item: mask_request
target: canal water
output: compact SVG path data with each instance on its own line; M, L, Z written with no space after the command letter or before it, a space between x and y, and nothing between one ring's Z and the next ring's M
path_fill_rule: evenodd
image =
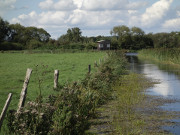
M163 109L170 111L180 111L180 69L175 68L169 65L160 64L154 63L151 61L146 60L142 60L138 59L138 54L136 53L127 53L126 56L129 62L129 69L133 72L143 74L145 74L145 76L151 79L156 80L161 83L159 83L154 85L154 87L149 88L146 90L148 95L149 94L152 95L161 96L164 98L171 99L175 99L178 101L174 103L169 103L162 106L160 107ZM161 127L166 130L167 130L176 135L180 135L180 117L177 119L171 121L177 123L176 125L171 127L172 126L166 127Z

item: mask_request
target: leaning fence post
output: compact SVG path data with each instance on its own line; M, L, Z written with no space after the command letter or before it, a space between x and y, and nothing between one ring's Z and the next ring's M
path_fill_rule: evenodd
M54 89L56 89L58 85L58 80L59 74L59 70L55 70L54 73Z
M27 91L28 84L30 79L30 76L32 72L32 71L33 70L28 68L26 72L26 75L23 86L21 93L19 102L18 107L17 113L18 112L19 112L21 108L22 107L23 107L25 102Z
M0 129L1 131L1 127L3 123L3 121L4 119L9 105L11 101L12 95L12 93L9 93L8 97L5 104L0 117Z
M91 71L91 65L88 65L88 73L92 72Z

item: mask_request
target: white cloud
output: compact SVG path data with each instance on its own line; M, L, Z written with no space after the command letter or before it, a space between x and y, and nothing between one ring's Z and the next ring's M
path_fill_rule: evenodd
M73 11L73 14L71 14L67 22L70 24L68 25L76 25L88 28L97 28L101 29L102 27L111 29L113 25L118 25L118 24L126 21L127 19L127 17L128 11L122 10L124 11L115 11L117 10L109 11L91 11L79 10L80 9Z
M22 25L29 26L33 26L33 25L38 27L40 25L61 25L65 23L65 20L67 20L69 16L70 13L59 11L53 11L43 12L39 14L38 14L34 11L33 11L27 15L23 14L19 16L17 17L19 18L13 18L11 22L12 23L21 23Z
M84 0L83 4L82 5L82 9L87 10L94 10L92 11L101 10L113 10L124 9L125 5L129 4L128 3L128 0Z
M180 11L177 11L177 16L180 17Z
M151 7L147 8L145 13L141 16L141 20L142 26L150 27L156 25L157 25L158 22L161 21L168 11L169 11L171 3L174 1L172 0L159 0L158 2L154 3Z
M26 14L19 15L17 18L13 18L10 23L16 24L14 23L19 23L24 26L34 26L39 28L43 28L49 32L52 36L54 38L56 38L60 36L63 32L65 33L68 27L67 26L66 22L68 19L71 12L55 11L53 11L43 12L39 14L34 11L33 11L26 15ZM58 34L59 32L59 36Z
M53 0L46 0L42 2L40 2L39 7L44 10L51 10L58 11L56 10L60 11L64 11L73 10L77 8L77 5L74 4L73 0L58 0L58 2L54 2Z
M40 2L39 7L43 9L48 9L52 8L54 3L53 0L45 0L47 1Z
M44 12L40 14L39 21L40 24L59 25L65 24L65 22L68 18L70 13L69 12L55 11L51 11L47 12Z
M85 24L86 22L86 20L87 12L77 9L78 10L74 10L72 14L70 15L67 21L68 22L73 25L81 24Z
M0 16L3 16L6 12L15 8L14 5L14 3L17 1L15 0L0 0Z
M82 5L82 9L85 10L97 11L104 10L129 10L138 9L143 7L147 5L147 2L129 2L129 0L84 0L83 4Z
M180 16L179 18L169 19L171 20L166 20L164 24L163 23L163 28L171 30L180 31Z
M141 21L139 16L137 15L135 15L131 14L129 18L129 20L127 24L129 24L129 26L134 27L132 26L141 27ZM132 16L131 17L131 15L132 15Z
M84 0L73 0L74 4L80 9L82 6Z
M126 5L127 9L133 10L136 10L141 8L147 6L148 3L146 2L133 2L129 3L127 6Z
M128 12L130 15L137 14L139 12L136 10L128 10Z

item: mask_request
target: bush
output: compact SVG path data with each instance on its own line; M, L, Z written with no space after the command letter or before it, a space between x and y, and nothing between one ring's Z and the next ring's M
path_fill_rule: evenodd
M7 42L8 41L1 43L0 44L0 50L5 50L3 51L8 50L20 50L24 49L23 45L19 43Z
M109 56L106 61L101 64L98 68L98 71L95 73L91 75L87 74L86 78L82 81L83 86L87 88L85 89L90 89L96 91L96 92L98 95L98 100L97 98L98 104L103 104L110 99L111 99L111 95L113 90L112 86L120 76L121 75L126 73L125 69L126 61L122 52L118 51L120 52L112 53L107 54L109 55Z
M96 98L95 94L91 91L86 90L76 83L72 84L74 85L69 85L60 90L60 92L54 105L56 109L55 113L53 115L53 127L52 125L53 130L51 134L68 135L79 135L84 134L85 129L89 128L88 127L88 121L90 117L94 112L94 111L96 104Z
M29 41L27 47L29 49L36 49L44 45L43 44L43 43L35 39L33 39Z
M25 107L21 109L18 113L14 110L10 110L8 114L8 123L9 133L13 133L25 135L24 134L46 135L50 130L52 122L52 116L55 109L53 109L55 108L49 105L51 104L41 104L33 102L29 102Z

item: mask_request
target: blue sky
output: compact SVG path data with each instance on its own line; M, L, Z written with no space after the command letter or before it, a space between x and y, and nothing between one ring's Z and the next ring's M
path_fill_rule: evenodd
M0 0L0 16L11 23L19 23L25 26L34 26L43 28L51 34L52 38L56 39L66 32L68 28L79 27L82 31L82 36L92 36L103 35L107 36L110 35L110 31L114 26L121 25L126 25L130 27L136 26L141 28L147 33L151 32L155 33L159 32L163 32L180 31L180 0Z

